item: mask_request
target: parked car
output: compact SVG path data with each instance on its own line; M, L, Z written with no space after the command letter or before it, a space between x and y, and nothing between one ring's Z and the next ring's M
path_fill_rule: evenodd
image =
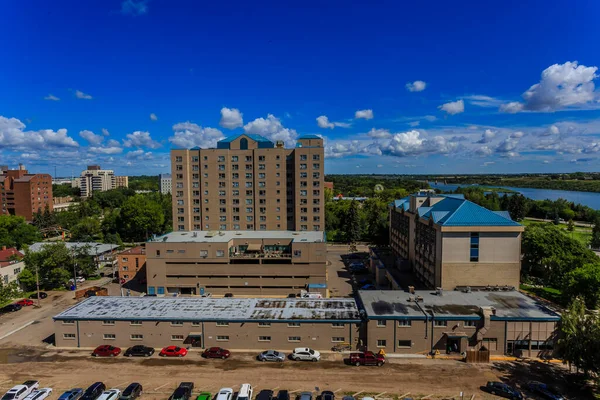
M40 299L44 299L48 297L48 294L45 292L39 292L39 297ZM38 298L38 294L36 293L34 293L28 297L31 299L36 299Z
M283 362L285 359L285 354L274 350L268 350L264 351L258 355L258 360L261 361L270 361Z
M64 392L58 399L59 400L78 400L83 394L83 389L81 388L74 388Z
M374 290L377 288L372 284L367 284L360 287L360 290Z
M348 267L351 269L360 269L365 268L365 265L361 262L353 261L355 262L350 263Z
M352 396L345 396L341 399L344 400L356 400L356 398Z
M320 353L312 349L304 347L306 348L295 348L290 357L295 361L311 361L315 362L320 360Z
M6 392L2 398L2 400L22 400L26 398L30 394L39 387L39 381L27 381L20 385L16 385Z
M565 397L560 394L556 389L551 387L544 383L538 382L530 382L527 386L530 391L536 394L545 399L554 400L565 400Z
M12 304L7 305L1 309L2 313L13 312L18 311L22 309L22 307L20 304L14 303Z
M312 400L312 393L310 392L301 392L298 398L298 400Z
M255 399L258 400L272 400L273 398L273 391L268 389L264 389L259 392Z
M164 348L163 348L159 354L160 356L167 357L184 357L187 353L187 349L181 347L175 346L168 346Z
M182 382L169 398L169 400L189 400L191 396L194 387L194 383L192 382Z
M42 388L33 391L24 399L27 400L42 400L47 398L52 392L52 388Z
M120 400L134 400L141 396L143 389L142 385L136 382L134 382L127 386L127 387L122 393L120 397Z
M246 383L242 384L239 390L237 395L236 400L252 400L253 396L253 388L250 384Z
M233 390L230 388L221 388L218 393L215 400L231 400L233 396Z
M362 278L357 281L358 285L359 285L374 284L374 282L369 278Z
M361 268L359 269L355 269L351 270L352 273L356 275L368 274L369 272L370 271L366 268Z
M210 392L202 392L197 396L196 400L211 400L212 398L212 396Z
M28 380L24 382L23 381L22 385L27 387L30 393L33 391L38 389L39 387L39 381L35 380Z
M92 356L97 357L112 357L117 356L121 353L121 349L118 347L113 346L109 345L103 345L99 346L93 351Z
M320 400L335 400L335 394L331 391L322 391L320 396Z
M121 391L118 389L113 389L115 388L108 390L107 390L102 393L98 398L97 400L117 400L119 399L121 395Z
M523 395L518 390L511 386L502 382L497 382L489 381L485 387L485 391L489 392L490 394L514 400L523 400Z
M106 386L101 382L96 382L87 388L80 399L81 400L95 400L106 390Z
M289 293L291 294L288 294L287 298L297 298L297 294L293 293Z
M207 349L202 353L202 357L207 358L219 358L224 359L228 358L231 354L229 350L221 348L222 347L212 347Z
M124 356L130 357L134 356L139 357L149 357L153 355L155 351L155 349L154 348L142 345L136 345L129 348L125 351Z
M233 293L225 293L224 297L226 298L230 298L234 297Z
M349 363L357 366L364 365L371 365L382 366L385 362L385 357L382 355L374 353L370 351L359 353L351 353L349 357Z
M279 390L278 394L277 395L276 400L290 400L290 396L288 391L286 390Z
M18 304L22 306L32 306L34 304L33 300L29 299L23 299L16 302L16 304Z

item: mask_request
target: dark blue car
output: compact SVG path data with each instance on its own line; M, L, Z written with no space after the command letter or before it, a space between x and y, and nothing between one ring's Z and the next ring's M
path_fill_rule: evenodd
M530 382L528 385L528 389L532 392L536 394L545 399L554 400L565 400L565 398L555 389L548 386L547 384L539 382Z
M58 399L59 400L78 400L83 394L83 389L81 388L75 388L67 391L62 394Z
M511 386L501 382L493 382L489 381L485 387L485 391L489 392L490 394L514 400L523 400L523 395L516 389Z

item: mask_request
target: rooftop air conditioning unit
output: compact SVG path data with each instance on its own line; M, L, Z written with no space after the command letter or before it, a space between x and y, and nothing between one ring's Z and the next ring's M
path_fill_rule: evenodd
M437 287L436 290L436 295L441 296L443 296L443 291L441 287Z
M423 300L422 296L417 296L416 298L416 302L422 302Z
M414 296L409 296L408 298L408 302L414 302L415 300Z

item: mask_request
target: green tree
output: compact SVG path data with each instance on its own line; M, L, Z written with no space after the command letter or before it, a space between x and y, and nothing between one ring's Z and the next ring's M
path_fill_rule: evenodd
M29 268L26 268L22 270L22 271L18 276L19 283L20 283L24 290L28 291L33 290L36 286L36 280L35 273L30 270Z
M586 264L567 273L564 279L563 295L567 303L571 300L579 296L583 299L587 308L591 309L595 309L598 307L600 299L600 264Z
M513 194L515 195L510 196L508 204L508 210L510 214L512 219L516 221L521 221L527 214L528 209L527 208L527 199L523 195L517 194Z
M165 220L163 206L157 202L142 195L137 195L127 199L120 211L118 222L121 237L127 240L138 241L146 240L153 234L159 234L163 232L165 227L164 222Z
M25 245L40 241L42 237L38 229L34 226L27 223L23 217L8 215L0 215L0 246L15 247L20 249Z
M74 258L71 252L63 242L44 245L38 252L33 252L28 249L25 250L25 255L24 260L26 268L35 276L36 268L39 273L40 284L43 288L52 289L62 287L73 275Z
M345 221L345 234L347 243L352 243L357 242L360 238L360 226L359 205L357 201L353 200L350 204Z
M593 249L597 249L600 248L600 218L596 218L592 231L592 236L590 241L590 245Z
M567 227L567 229L569 232L573 232L575 228L575 225L572 219L571 218L568 222Z
M366 201L363 206L367 228L366 239L372 243L381 245L385 245L389 243L389 219L388 217L389 213L387 204L377 198L373 198Z
M72 235L71 240L76 241L94 241L99 235L101 231L100 227L100 223L97 217L85 217L78 222L71 230Z
M333 190L329 188L325 188L324 191L324 199L325 203L332 201L334 195Z
M19 288L17 282L12 282L7 284L2 280L0 278L0 304L5 303L15 298L19 295Z

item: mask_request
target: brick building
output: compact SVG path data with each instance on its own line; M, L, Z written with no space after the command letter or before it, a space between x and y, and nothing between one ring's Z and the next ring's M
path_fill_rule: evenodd
M135 279L141 282L146 279L146 257L145 246L138 246L119 253L116 257L119 270L119 278L123 284Z
M28 221L32 220L35 213L39 211L44 211L47 207L51 212L53 209L52 186L52 177L48 174L30 174L21 164L17 170L2 169L0 175L0 214L22 216Z

